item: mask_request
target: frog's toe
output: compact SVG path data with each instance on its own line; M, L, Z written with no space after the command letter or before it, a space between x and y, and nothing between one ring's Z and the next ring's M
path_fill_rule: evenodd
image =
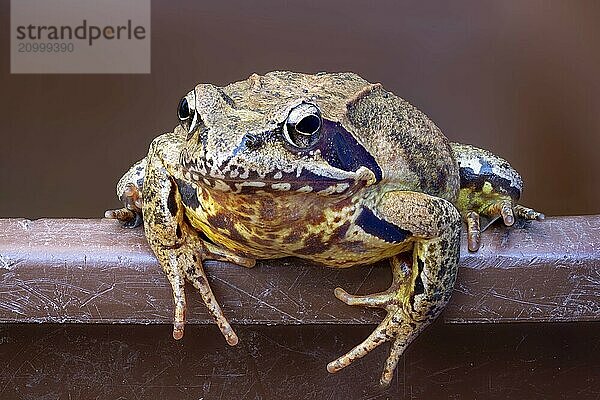
M514 212L517 217L528 220L536 220L541 221L545 219L545 215L533 209L524 206L519 204L514 206Z
M195 268L188 268L185 272L187 278L200 293L203 300L208 310L211 314L224 337L229 345L234 346L238 344L238 337L232 328L219 305L208 282L208 280L200 261L195 263Z
M388 315L371 334L361 343L348 352L337 359L331 362L327 366L327 371L331 373L335 373L348 366L355 361L363 357L376 348L387 341L390 340L387 323L390 319L390 315Z
M480 217L478 213L474 211L471 211L466 214L467 234L467 241L469 250L474 252L478 250L480 246L481 236L480 221Z
M411 261L407 258L396 257L391 259L392 277L392 282L389 288L383 292L367 295L351 295L343 289L338 287L334 291L334 296L346 304L352 306L359 306L385 308L390 305L398 304L397 296L396 295L399 288L400 288L409 268L408 266Z
M389 293L389 291L371 295L352 295L347 292L341 288L337 287L334 291L334 295L340 300L346 304L352 306L357 306L372 307L383 308L390 303L393 299L394 295Z
M514 204L511 200L500 200L491 205L486 211L485 214L490 217L502 217L503 221L506 226L511 226L515 223L515 218L519 218L527 220L536 220L541 221L545 219L545 215L533 209L518 204Z
M237 254L221 246L215 245L209 242L204 242L204 259L211 260L229 262L241 266L248 268L253 268L256 264L256 260L251 258L245 257Z
M380 380L380 385L384 387L389 386L393 378L393 374L395 370L399 360L404 351L408 345L405 339L396 339L392 344L388 358L386 360L382 374Z
M120 208L122 209L109 210L105 211L104 218L115 219L122 222L123 226L129 228L135 228L143 224L143 218L141 212L136 212L126 208Z
M167 272L167 276L172 287L172 292L175 305L173 328L173 333L172 335L175 340L179 340L183 338L184 332L185 320L186 300L184 288L185 284L184 277L172 270L171 272Z
M506 226L511 226L514 224L515 220L513 209L513 205L512 200L509 199L505 200L500 200L493 203L488 209L486 213L488 216L495 217L502 217L503 221Z
M118 209L106 210L104 214L104 218L112 219L116 219L122 222L128 222L134 219L135 217L135 212L132 211L126 208L122 208Z
M388 386L393 378L393 374L399 359L406 348L418 334L421 330L422 325L417 322L408 322L404 320L405 316L399 305L388 305L388 315L371 334L367 339L342 356L326 365L328 372L334 373L348 366L357 360L363 357L383 343L390 341L392 342L389 355L386 361L380 380L381 386Z

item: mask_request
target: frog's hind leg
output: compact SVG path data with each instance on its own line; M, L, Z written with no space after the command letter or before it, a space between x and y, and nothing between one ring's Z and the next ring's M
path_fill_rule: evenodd
M522 193L523 183L519 174L510 165L507 161L485 150L468 145L452 143L453 152L459 166L460 178L460 188L457 201L457 205L467 225L467 231L468 247L470 251L477 251L480 245L480 232L484 230L497 219L501 217L505 226L512 226L517 218L528 220L541 220L545 218L544 214L523 206L517 203Z
M420 193L406 192L393 192L385 195L378 208L381 216L401 229L410 233L413 246L412 257L405 253L391 258L393 280L390 288L383 292L371 295L361 296L350 295L341 288L335 290L336 297L350 305L384 308L388 314L369 337L344 355L328 364L327 368L329 372L336 372L349 365L354 361L364 356L384 342L392 342L389 354L380 381L381 385L386 386L391 382L398 360L406 348L419 333L437 317L449 299L455 282L458 260L460 236L460 215L453 205L445 200Z
M142 194L145 171L147 162L145 157L132 166L123 176L119 181L117 185L117 196L125 206L121 209L109 210L105 211L105 218L117 219L123 223L123 226L133 228L143 225L142 210L143 203Z

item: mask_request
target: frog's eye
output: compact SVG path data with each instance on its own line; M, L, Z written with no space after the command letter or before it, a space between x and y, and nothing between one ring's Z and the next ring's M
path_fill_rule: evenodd
M183 97L180 101L178 108L178 118L182 121L189 119L191 115L191 113L188 102L186 97Z
M308 148L317 142L320 138L321 118L321 113L317 106L313 104L303 102L291 110L283 128L283 135L287 142L292 145L299 148Z
M177 111L178 117L180 121L180 125L190 134L195 130L198 125L199 117L193 105L193 102L190 106L190 97L193 101L194 96L194 92L192 92L181 99L179 103Z

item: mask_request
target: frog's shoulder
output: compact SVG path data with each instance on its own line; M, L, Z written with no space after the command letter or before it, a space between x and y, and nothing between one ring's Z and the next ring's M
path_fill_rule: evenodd
M381 84L369 84L349 97L345 103L345 111L342 118L342 123L346 129L350 130L377 160L383 170L390 178L402 181L413 180L407 187L452 201L455 199L459 186L458 168L449 142L442 132L429 117L407 101L384 88Z

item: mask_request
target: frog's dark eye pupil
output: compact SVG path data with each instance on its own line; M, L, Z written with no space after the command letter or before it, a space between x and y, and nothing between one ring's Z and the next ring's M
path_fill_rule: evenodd
M181 99L178 105L177 111L178 117L180 121L180 125L187 133L187 140L190 140L197 128L202 125L203 122L198 112L195 107L195 93L193 90Z
M178 108L178 118L182 121L190 118L190 110L188 102L186 98L187 97L183 97L180 102Z
M295 126L296 131L301 134L308 135L312 135L317 132L320 127L321 122L319 117L315 115L308 115L300 120Z
M321 119L320 111L316 105L305 102L303 102L291 110L283 128L283 136L288 143L297 148L307 149L317 143L320 137Z

